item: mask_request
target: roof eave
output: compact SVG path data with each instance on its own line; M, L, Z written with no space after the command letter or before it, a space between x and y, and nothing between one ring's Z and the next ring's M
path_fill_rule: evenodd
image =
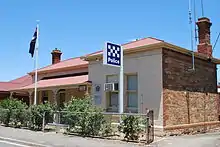
M163 45L163 42L158 42L160 43L156 43L154 44L141 46L127 49L124 50L124 54L128 54L135 53L147 50L150 50L161 49ZM87 61L91 61L99 59L103 58L102 57L103 53L101 53L99 54L86 56L82 56L81 59Z
M161 42L157 43L149 45L140 46L140 47L131 48L124 50L124 54L136 53L139 52L149 50L151 50L165 48L173 50L187 55L192 55L192 51L189 50L172 44L165 42ZM220 60L216 58L212 57L210 58L204 55L197 52L194 52L195 57L205 60L210 60L210 62L212 62L216 64L220 64ZM86 61L93 61L98 59L102 59L102 53L99 53L101 54L87 56L83 56L80 58Z
M38 71L38 74L50 73L57 72L61 71L61 72L69 70L73 70L80 69L88 67L88 64L83 64L81 65L73 66L62 68L54 69L52 70L48 70ZM30 75L35 75L35 72L33 71L28 73Z
M188 55L192 55L192 51L189 50L175 45L168 43L165 42L163 47L169 49L182 53ZM216 58L212 57L208 57L204 55L197 52L194 52L194 56L201 59L206 60L210 60L210 62L212 62L216 64L220 64L220 60Z
M81 83L76 84L72 84L60 85L50 86L40 87L37 89L48 89L58 87L62 87L63 88L72 86L87 85L92 85L92 82L90 81L86 81ZM21 88L12 90L9 91L20 91L24 92L27 91L31 91L32 89L32 92L34 88L26 88L25 87Z

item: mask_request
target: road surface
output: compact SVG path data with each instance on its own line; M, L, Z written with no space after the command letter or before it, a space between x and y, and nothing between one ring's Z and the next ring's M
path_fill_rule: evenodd
M138 144L129 143L113 140L108 140L92 138L86 138L75 136L64 135L59 133L57 134L53 132L44 133L42 132L38 132L22 129L18 129L7 127L0 126L0 147L26 147L31 146L40 147L40 145L44 145L41 147L98 147L139 147L142 145ZM159 138L155 139L155 143L147 146L150 147L220 147L220 132L215 132L217 133L211 133L195 135L190 135ZM7 143L2 140L6 140L12 143ZM36 145L30 145L30 143L34 143ZM23 145L21 145L22 143L23 141Z
M0 147L30 147L28 146L16 143L6 141L0 140Z

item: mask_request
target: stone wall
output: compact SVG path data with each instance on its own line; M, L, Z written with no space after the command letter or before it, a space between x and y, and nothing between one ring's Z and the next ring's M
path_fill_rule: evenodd
M181 125L192 124L210 122L214 122L218 121L219 117L218 115L219 101L219 96L218 94L208 93L192 92L178 91L165 89L163 90L164 106L164 118L163 122L164 126L168 128L174 126L178 126L174 129L181 129L185 127L181 127ZM200 126L204 126L200 124L197 128L202 128ZM192 126L193 129L196 126Z
M201 59L195 58L195 71L189 70L192 69L192 57L190 51L188 55L183 54L170 50L164 48L163 51L163 88L180 91L184 91L186 90L196 92L204 92L217 93L217 71L216 64L213 63L207 60L203 60Z

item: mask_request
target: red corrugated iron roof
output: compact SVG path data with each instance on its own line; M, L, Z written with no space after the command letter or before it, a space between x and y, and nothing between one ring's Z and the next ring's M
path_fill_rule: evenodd
M17 88L19 87L19 83L5 82L0 82L0 91L10 91L10 89Z
M26 86L32 84L32 77L30 75L26 75L24 76L23 76L19 78L9 81L10 82L15 83L19 83L21 87L22 86Z
M123 44L122 45L122 46L124 50L128 49L135 48L143 46L155 44L160 43L165 41L161 40L151 37L147 37L149 38L144 38L134 41ZM99 55L103 53L103 50L102 50L89 54L85 55L87 56L90 56Z
M56 87L61 86L66 86L73 85L82 84L88 82L89 82L88 79L88 75L85 75L81 76L68 77L62 78L57 78L53 79L41 80L37 82L37 87L40 88ZM23 90L34 89L35 84L33 82L33 84L17 89L18 90Z
M185 54L191 54L191 51L187 49L180 47L170 43L168 43L162 40L151 37L147 37L149 38L145 38L131 42L124 44L122 44L124 50L131 53L139 50L140 51L141 51L141 47L145 47L149 49L154 46L162 47L167 48L171 50L172 50ZM101 56L103 52L102 50L97 52L83 56L81 58L88 61L94 57L95 60L95 57L100 56ZM198 58L207 60L207 56L203 54L196 52L194 52L195 57ZM220 64L220 60L216 58L212 58L212 60L211 60L213 63Z
M151 37L147 37L149 38L145 38L138 40L134 41L124 44L122 44L123 48L126 49L134 48L147 45L155 44L160 43L165 41L161 40Z
M23 76L14 80L7 82L0 82L0 91L9 91L13 89L18 88L25 86L26 86L32 83L32 79L30 75L27 75Z
M54 64L52 64L48 66L38 69L38 73L50 71L63 69L66 68L72 68L76 67L74 68L81 67L86 67L88 66L88 62L86 61L82 61L84 60L80 59L80 57L75 57L77 58L73 58L61 61L61 62ZM34 74L35 71L32 71L31 74Z

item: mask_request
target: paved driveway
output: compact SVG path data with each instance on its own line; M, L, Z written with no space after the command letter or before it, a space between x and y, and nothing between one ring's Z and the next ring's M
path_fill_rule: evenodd
M154 147L220 147L220 133L206 133L208 134L191 135L185 136L167 137L160 141L152 144L149 146Z

